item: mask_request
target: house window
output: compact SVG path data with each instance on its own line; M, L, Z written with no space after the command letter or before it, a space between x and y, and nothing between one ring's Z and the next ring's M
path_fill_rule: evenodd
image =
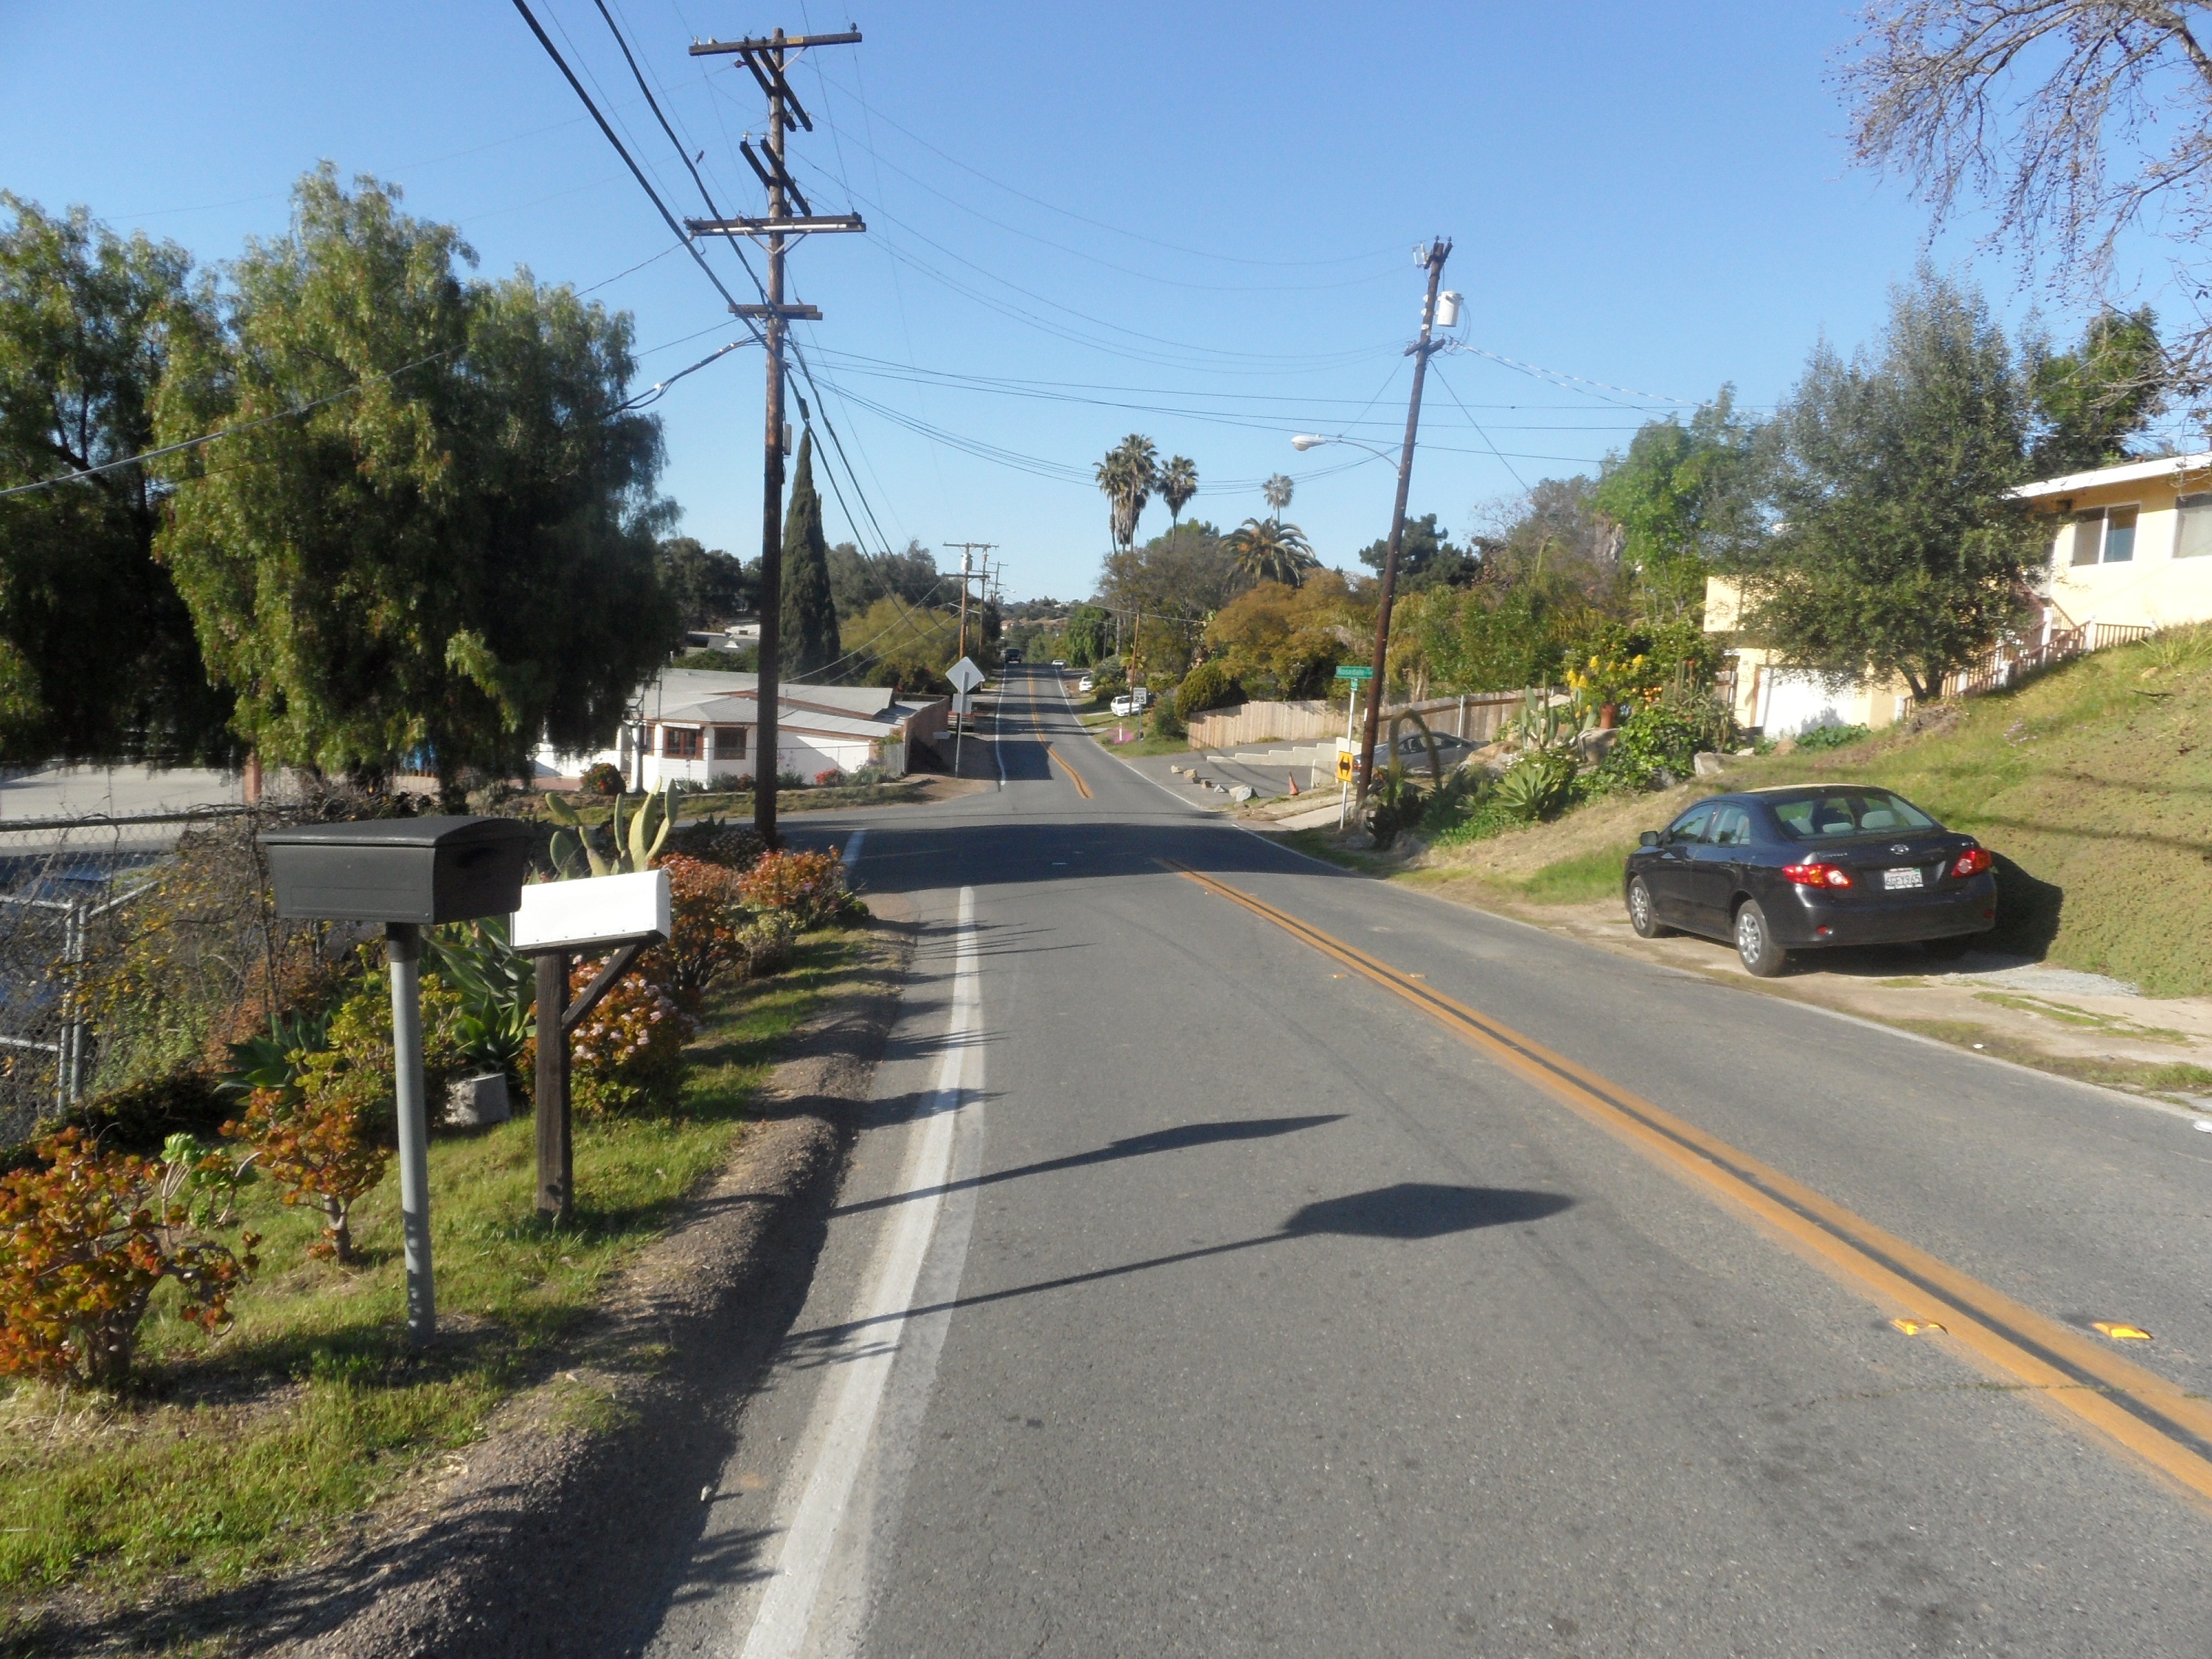
M2212 494L2194 494L2180 495L2177 501L2177 535L2173 557L2179 558L2212 555Z
M2130 506L2113 507L2107 512L2102 562L2108 563L2132 561L2139 508Z
M665 726L661 728L663 735L662 754L669 758L697 759L701 756L702 734L698 727Z
M2106 509L2090 509L2075 516L2071 563L2075 566L2131 562L2133 556L2139 508L2133 505Z
M747 754L748 728L743 726L719 726L714 728L714 749L716 759L743 759Z
M2104 527L2104 513L2100 508L2077 514L2074 520L2071 563L2075 566L2093 565L2099 562Z

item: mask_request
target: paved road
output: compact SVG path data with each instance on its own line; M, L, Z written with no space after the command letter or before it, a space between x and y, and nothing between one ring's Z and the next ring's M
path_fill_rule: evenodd
M2212 1310L2206 1296L2212 1140L2172 1115L1786 1002L1752 996L1325 869L1178 802L1081 738L1042 672L1003 698L1005 787L933 808L795 826L809 836L861 826L860 882L925 921L921 964L806 1306L744 1416L734 1455L640 1645L650 1653L1091 1656L2211 1654ZM2147 1344L2095 1334L2097 1321L2148 1329Z

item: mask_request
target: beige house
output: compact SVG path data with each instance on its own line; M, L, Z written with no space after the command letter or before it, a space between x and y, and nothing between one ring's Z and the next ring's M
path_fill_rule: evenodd
M2212 619L2212 452L2125 464L2025 485L2013 493L2054 520L2047 627L2143 630Z
M2120 465L2023 485L2012 494L2053 520L2047 569L2038 579L2039 615L2025 636L2002 643L1985 662L1948 683L1947 694L1972 693L2004 684L2016 673L2055 659L2137 640L2160 628L2212 620L2212 452ZM1887 726L1911 709L1911 692L1901 679L1830 688L1816 675L1777 665L1765 649L1745 643L1728 652L1738 723L1778 738L1829 725ZM1708 577L1705 629L1710 634L1732 634L1740 617L1740 589L1731 578Z

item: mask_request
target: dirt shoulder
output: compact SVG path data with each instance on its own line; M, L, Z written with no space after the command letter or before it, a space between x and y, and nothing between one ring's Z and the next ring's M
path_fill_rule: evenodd
M465 1652L597 1655L629 1650L640 1612L660 1593L659 1564L680 1559L700 1521L699 1494L724 1463L750 1382L803 1300L833 1195L903 988L913 943L901 915L872 923L854 970L789 1045L731 1159L688 1203L686 1218L629 1264L594 1314L562 1345L538 1382L502 1406L483 1436L356 1522L344 1542L302 1571L228 1589L181 1584L136 1611L47 1619L26 1651L347 1656L348 1659Z

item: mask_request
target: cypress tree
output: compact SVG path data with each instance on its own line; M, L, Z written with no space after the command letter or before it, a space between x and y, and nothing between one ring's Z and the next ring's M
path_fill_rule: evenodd
M781 628L782 672L793 679L820 670L842 657L842 650L829 568L828 548L822 524L821 501L811 477L811 432L803 433L784 527Z

